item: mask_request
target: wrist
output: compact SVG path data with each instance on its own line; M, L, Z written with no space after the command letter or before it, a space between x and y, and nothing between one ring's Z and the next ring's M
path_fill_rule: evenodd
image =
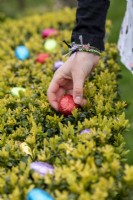
M65 40L63 41L69 48L68 56L69 55L70 57L73 53L78 52L83 52L92 53L96 55L101 56L101 51L95 47L90 45L88 42L88 44L84 44L83 41L83 36L81 35L79 36L80 44L78 44L74 42L72 42L70 46Z
M76 52L75 55L80 62L83 63L87 62L89 66L90 64L93 68L94 67L98 64L100 57L97 55L92 53L84 52Z

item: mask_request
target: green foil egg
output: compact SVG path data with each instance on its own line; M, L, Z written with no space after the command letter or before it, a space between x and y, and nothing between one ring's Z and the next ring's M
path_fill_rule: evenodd
M19 96L19 92L21 91L25 92L25 88L21 87L13 87L11 90L11 94L14 96Z
M56 47L57 47L57 43L55 39L47 39L45 43L44 42L44 46L45 50L52 52L55 51Z

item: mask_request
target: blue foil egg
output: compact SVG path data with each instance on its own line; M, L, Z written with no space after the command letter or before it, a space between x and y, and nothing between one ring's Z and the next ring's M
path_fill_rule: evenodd
M27 200L54 200L54 198L50 196L47 192L43 190L38 188L36 188L32 189L32 190L28 192L26 199Z
M23 46L18 46L15 50L15 56L20 60L24 60L28 58L29 58L30 54L29 50L26 48L28 47L26 47L22 45Z

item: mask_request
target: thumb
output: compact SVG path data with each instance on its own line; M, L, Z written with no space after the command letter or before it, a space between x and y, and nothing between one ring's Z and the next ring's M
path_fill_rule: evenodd
M85 80L85 75L84 77L83 73L74 73L73 76L73 98L75 103L78 104L82 104L83 98L83 88Z

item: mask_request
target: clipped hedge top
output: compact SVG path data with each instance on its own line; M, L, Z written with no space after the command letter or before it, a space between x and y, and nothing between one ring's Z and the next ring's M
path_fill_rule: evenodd
M74 25L75 15L75 10L71 10L67 8L61 11L28 17L18 20L6 20L2 25L0 32L0 130L0 199L4 200L8 199L13 200L17 200L25 199L28 191L35 187L41 188L47 191L57 200L81 200L130 199L132 195L129 191L133 181L133 168L124 164L127 152L124 145L124 140L121 134L129 126L123 111L126 103L119 101L117 78L119 67L117 63L117 50L115 45L106 43L106 50L102 55L101 59L98 65L85 83L84 94L87 99L87 103L83 108L75 109L71 115L65 117L51 108L48 102L46 94L47 89L54 72L53 68L54 62L67 59L61 56L67 52L66 46L62 42L64 39L70 42L71 30ZM44 40L41 36L42 30L50 27L58 29L60 34L51 38L55 38L58 44L55 52L51 54L44 64L35 62L36 56L40 53L47 53L44 49ZM54 174L49 174L45 176L41 176L29 168L32 161L41 161L46 162L54 166ZM13 53L18 45L24 45L30 50L30 58L23 61L18 60ZM25 88L25 91L20 91L19 96L13 96L10 91L15 87L20 87ZM79 134L83 129L90 129L90 134ZM27 145L28 150L26 151L22 148L22 144ZM110 23L108 20L107 25L107 32L109 29Z

